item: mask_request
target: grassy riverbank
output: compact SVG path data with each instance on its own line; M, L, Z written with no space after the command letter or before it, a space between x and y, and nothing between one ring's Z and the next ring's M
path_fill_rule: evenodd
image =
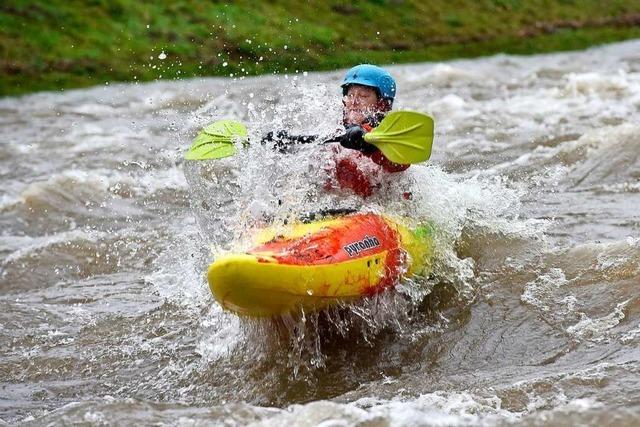
M379 0L357 1L346 7L342 1L310 2L299 0L275 0L268 2L237 1L226 4L207 1L183 0L142 3L129 0L31 1L5 0L0 6L0 95L13 95L36 91L88 86L111 81L142 81L211 75L236 76L276 72L285 73L340 68L364 61L384 64L479 56L502 52L523 54L585 48L592 45L640 37L640 0L614 0L606 2L591 0L455 0L403 0Z

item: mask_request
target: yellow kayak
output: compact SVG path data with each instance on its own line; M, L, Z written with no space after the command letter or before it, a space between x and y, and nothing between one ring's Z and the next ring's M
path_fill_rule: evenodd
M307 223L300 223L289 226L284 232L280 229L267 229L260 233L254 246L245 253L232 253L219 257L208 268L208 279L211 290L215 298L224 308L241 315L256 317L269 317L302 310L309 311L318 310L339 302L345 302L377 293L394 286L404 277L426 273L430 270L432 247L431 230L427 227L411 230L399 222L388 217L371 213L361 213Z

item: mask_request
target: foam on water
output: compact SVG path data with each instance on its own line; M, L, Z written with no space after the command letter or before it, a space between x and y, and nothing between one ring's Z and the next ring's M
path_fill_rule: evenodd
M624 309L628 304L629 300L618 303L613 312L603 317L593 319L582 313L581 316L581 320L576 324L567 328L567 332L581 339L590 339L594 341L599 341L606 338L607 331L615 327L625 318Z

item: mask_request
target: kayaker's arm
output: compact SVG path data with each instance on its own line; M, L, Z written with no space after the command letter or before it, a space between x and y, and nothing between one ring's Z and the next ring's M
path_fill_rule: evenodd
M285 153L289 152L292 146L311 143L315 142L319 139L319 135L291 135L286 130L274 131L269 132L261 139L261 143L271 145L273 149ZM368 154L374 153L378 148L364 141L363 137L366 132L362 127L355 125L347 128L345 134L337 136L326 141L323 143L330 143L339 142L344 148L353 149Z
M409 164L399 164L389 161L378 148L364 140L364 136L366 132L364 128L358 125L354 125L347 128L345 133L323 142L326 143L338 142L342 147L359 151L370 158L375 163L381 166L388 172L399 172L407 169ZM262 138L261 143L271 145L273 149L283 153L289 153L297 145L313 143L319 139L319 135L291 135L286 130L282 130L275 132L269 132Z
M274 150L277 150L282 153L286 153L290 151L292 146L303 144L313 143L318 139L318 135L290 135L286 130L282 130L275 132L271 131L264 136L261 141L262 144L270 144Z

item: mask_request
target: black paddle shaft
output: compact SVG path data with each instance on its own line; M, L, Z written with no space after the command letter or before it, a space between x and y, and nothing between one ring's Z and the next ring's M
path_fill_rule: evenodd
M298 145L314 143L320 138L318 135L290 135L286 130L282 130L275 132L270 132L261 139L261 144L272 144L272 148L282 153L286 153L290 152L292 147ZM364 141L364 137L365 131L359 126L350 126L344 134L335 136L327 140L322 141L321 144L334 143L340 143L343 147L356 150L365 153L371 154L378 149L374 146Z

